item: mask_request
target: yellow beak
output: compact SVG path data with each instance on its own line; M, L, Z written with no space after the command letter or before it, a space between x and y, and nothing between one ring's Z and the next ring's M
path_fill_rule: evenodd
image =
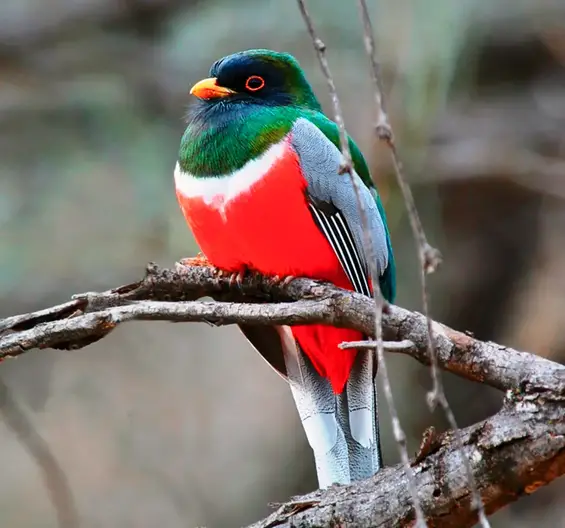
M207 78L200 81L193 86L190 91L190 94L202 99L211 99L225 97L236 92L228 88L217 85L217 78Z

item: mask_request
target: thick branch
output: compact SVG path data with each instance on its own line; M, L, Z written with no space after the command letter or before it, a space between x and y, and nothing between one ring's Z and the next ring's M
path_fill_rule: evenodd
M487 514L492 513L523 495L532 493L565 472L565 409L562 400L547 399L540 395L506 398L504 409L494 417L460 431L464 453L468 458ZM348 486L338 486L301 497L297 497L266 519L255 524L250 528L295 527L307 528L337 526L368 528L413 525L414 511L403 467L398 465L381 470L374 478ZM452 434L448 433L442 437L435 451L413 466L419 498L428 527L472 527L477 521L477 514L471 506L471 495L459 448L454 441Z
M308 279L298 279L286 286L274 285L256 276L245 280L240 290L229 287L229 279L216 279L213 268L203 267L184 268L179 272L150 265L145 278L138 282L101 293L78 294L73 301L40 311L0 320L0 359L16 356L34 348L80 348L105 336L120 323L133 320L205 321L217 325L244 323L271 324L301 324L324 323L357 329L370 336L374 333L374 302L367 297ZM485 383L502 390L543 386L562 387L565 383L565 368L546 359L489 342L484 342L435 322L433 326L437 349L438 362L441 368L471 380ZM427 366L430 362L427 346L426 318L422 315L390 304L383 318L385 339L392 341L410 340L415 346L396 351L410 355ZM225 302L199 302L195 300L208 295Z

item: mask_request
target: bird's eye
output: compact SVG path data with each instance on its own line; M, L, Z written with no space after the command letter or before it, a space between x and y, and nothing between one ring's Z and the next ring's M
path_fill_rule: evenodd
M248 91L255 92L261 89L265 86L265 82L263 78L259 76L255 75L251 75L247 80L245 84L245 87Z

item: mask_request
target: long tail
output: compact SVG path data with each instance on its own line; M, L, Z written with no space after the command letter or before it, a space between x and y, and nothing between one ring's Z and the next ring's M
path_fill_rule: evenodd
M283 344L286 371L293 396L307 437L314 454L319 485L322 489L335 483L344 484L373 476L382 466L378 431L377 404L374 381L375 365L371 352L359 351L344 391L336 396L328 379L321 377L295 340L288 326L278 328Z

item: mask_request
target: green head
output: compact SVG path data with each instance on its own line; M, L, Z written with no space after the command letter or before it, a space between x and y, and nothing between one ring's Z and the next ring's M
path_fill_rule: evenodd
M297 60L289 54L260 49L239 52L225 57L214 63L210 70L210 78L202 80L192 88L191 93L206 103L213 105L219 103L227 105L231 103L276 106L295 106L308 108L312 110L320 111L320 106Z
M281 140L291 129L296 119L309 113L320 113L321 107L297 60L289 54L266 50L249 50L227 56L214 63L210 70L210 77L195 84L191 90L196 99L189 109L187 128L181 142L179 164L184 171L199 176L211 176L227 174L242 167L246 162L257 157L271 145Z

